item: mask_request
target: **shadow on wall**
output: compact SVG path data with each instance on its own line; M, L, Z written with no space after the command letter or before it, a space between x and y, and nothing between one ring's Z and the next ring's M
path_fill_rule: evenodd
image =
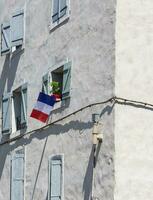
M92 191L93 189L93 179L94 179L93 175L95 168L96 170L96 166L98 159L99 155L102 144L103 143L98 143L98 145L93 145L92 148L90 155L88 164L84 180L83 185L84 200L99 200L99 198L97 197L93 197ZM111 106L109 105L106 106L101 110L100 115L100 121L102 118L104 114L105 116L106 112L108 116L109 115L111 114L115 104L114 102Z
M59 124L55 124L44 129L37 131L34 132L28 135L29 136L24 138L24 137L17 140L13 143L11 144L7 144L1 147L0 156L1 161L0 168L0 180L1 178L6 158L8 154L9 154L18 147L21 146L25 146L31 143L32 140L36 138L39 140L44 140L44 144L40 154L40 158L36 176L32 178L35 180L33 186L31 186L32 188L32 199L36 198L35 197L35 191L37 184L37 182L42 163L43 158L45 154L45 151L48 138L51 135L56 135L61 134L68 133L69 130L74 130L71 132L75 131L75 134L82 133L83 130L91 129L93 126L93 122L91 121L83 122L85 121L74 120L76 121L71 121L63 125ZM93 144L91 151L87 168L84 180L83 185L84 200L91 200L92 193L93 177L93 170L95 166L98 156L100 150L100 146L96 154L95 150L95 146ZM110 106L105 106L101 112L103 116L104 114L105 113L110 114L114 105L112 107ZM96 158L93 157L96 156Z
M6 55L4 64L1 75L0 80L0 106L1 108L2 101L2 97L4 93L11 92L12 88L16 75L16 73L18 65L20 58L24 51L20 46L13 54L8 54ZM9 135L5 135L5 136L2 135L1 141L5 141L9 139ZM6 89L6 85L7 83L7 87Z
M95 144L94 146L93 144L92 149L90 155L88 164L84 180L83 185L84 200L91 200L92 198L92 192L93 178L94 162Z
M70 103L70 98L66 98L68 99L62 100L62 104L61 107L58 108L54 110L52 110L52 113L56 115L57 114L61 113L62 112L67 108L69 107ZM52 119L51 117L49 120L49 123L51 123Z
M100 119L106 112L109 116L110 115L114 107L115 103L114 102L111 106L109 105L108 105L102 110L100 114Z
M2 175L5 163L6 158L8 154L9 154L18 147L21 146L25 146L31 143L31 141L35 138L41 140L45 139L45 142L42 150L42 154L41 152L40 155L39 168L38 166L36 177L32 177L35 178L35 179L32 192L32 199L36 198L35 197L35 191L39 174L41 167L42 161L45 153L46 143L47 145L48 136L53 135L63 134L68 132L70 130L81 131L85 129L89 129L92 128L93 124L92 122L85 122L77 120L75 121L71 121L63 125L59 124L56 124L50 127L46 127L45 129L38 131L34 132L26 138L22 138L17 140L12 144L5 144L5 145L1 147L0 156L1 161L0 168L0 180ZM78 134L78 132L75 133Z
M15 79L17 69L20 58L23 53L24 50L18 49L16 52L11 55L9 54L6 55L4 64L2 70L0 78L0 96L1 98L5 91L6 84L7 82L7 88L6 92L11 92L12 87Z
M16 76L16 72L17 70L18 64L20 60L21 55L24 53L24 49L20 49L23 47L21 47L17 49L12 55L10 62L11 62L9 70L8 78L7 91L7 92L11 92L12 87Z
M4 92L5 88L5 87L7 80L9 72L10 64L10 54L6 55L6 56L5 60L1 74L0 81L0 96L1 98Z
M10 146L11 145L7 144L3 146L0 148L0 180L2 175L2 174L6 159L7 155L9 155L10 151L11 151Z
M2 97L4 93L5 92L11 92L12 87L15 79L17 69L20 58L23 53L24 50L22 50L19 48L15 53L11 55L9 54L6 55L4 64L2 70L0 78L0 108L1 106L2 101ZM5 162L7 155L11 152L13 147L10 146L12 145L7 144L3 147L5 148L1 147L0 152L0 179L2 174L2 173ZM4 136L2 139L2 141L9 138L8 136ZM6 85L7 83L7 87L6 89Z

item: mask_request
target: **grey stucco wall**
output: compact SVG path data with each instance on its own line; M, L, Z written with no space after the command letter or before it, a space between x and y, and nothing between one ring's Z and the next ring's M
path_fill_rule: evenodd
M55 118L68 113L72 110L77 110L81 106L110 98L113 94L114 82L114 77L115 59L114 55L115 43L114 35L115 27L114 23L115 17L115 1L99 1L95 3L89 0L71 2L71 14L68 22L52 32L49 31L49 27L51 14L51 2L48 0L44 1L38 0L36 1L19 1L5 1L1 1L0 21L2 24L5 20L10 19L11 15L15 10L25 8L26 21L25 22L25 40L24 49L17 54L11 56L11 64L9 64L8 56L2 56L0 60L1 74L1 96L4 91L10 91L16 88L25 82L28 82L28 114L30 114L39 92L41 90L42 76L57 63L66 59L72 60L71 100L68 107L62 109L62 114L59 108L59 112L55 112ZM38 123L33 123L33 119L28 118L28 130L38 127Z
M25 136L22 138L1 147L0 156L1 160L0 171L0 195L2 199L8 200L10 195L10 184L9 184L11 175L10 172L11 165L10 161L11 155L14 151L24 147L25 151L25 199L41 199L47 200L48 190L48 162L49 156L59 154L64 154L64 199L69 200L73 199L78 200L82 199L87 200L91 199L91 194L95 198L107 200L113 199L114 185L114 145L113 126L112 122L114 117L113 110L113 104L110 104L102 106L96 106L79 113L56 124L38 132L34 132ZM98 148L96 152L97 163L95 169L93 166L94 158L92 140L92 131L93 123L90 114L95 112L101 113L101 121L103 125L102 131L104 135L103 143Z
M38 0L17 1L13 0L9 1L0 0L0 21L2 24L5 20L10 19L11 15L15 10L25 8L25 14L26 18L25 25L25 36L24 49L16 54L9 56L4 56L0 57L0 98L5 91L9 92L15 89L25 82L28 82L28 116L29 116L41 88L42 75L57 64L64 60L68 59L72 61L71 98L68 105L52 112L52 116L50 122L60 118L88 104L106 100L113 96L114 92L115 44L115 0L104 1L98 0L96 3L90 0L82 1L71 1L71 12L69 21L51 32L49 31L49 27L51 15L51 1L47 0L44 1ZM106 108L101 106L80 112L79 115L73 116L41 132L34 132L14 142L0 146L0 156L2 161L0 165L0 199L9 200L10 190L9 186L10 180L10 154L24 144L26 152L26 166L25 199L31 199L37 174L38 176L35 193L32 199L47 199L48 179L48 157L53 154L65 153L65 183L64 187L66 200L75 199L79 199L89 200L91 195L92 179L92 152L91 133L92 127L91 116L94 112L100 112L104 109L103 115L104 133L104 143L100 149L97 165L94 172L94 195L100 199L113 199L113 189L114 183L113 168L114 143L113 138L113 112L109 112L110 108L105 104ZM43 126L44 125L28 117L28 127L25 133ZM39 173L38 170L39 166L43 149L45 149ZM7 138L2 137L2 142Z
M117 21L116 26L116 61L115 84L115 94L121 97L147 103L153 104L153 97L152 93L153 83L152 75L153 71L152 62L153 64L153 58L152 54L153 50L153 42L152 38L153 28L153 0L143 1L135 0L131 1L123 0L117 0L117 12L116 17ZM151 189L153 186L153 174L152 170L153 162L153 147L152 143L153 139L153 133L152 135L153 125L152 121L153 115L152 107L148 107L135 104L125 104L115 106L115 182L116 180L114 200L120 200L124 199L133 200L142 200L146 199L149 200L153 199L153 192Z

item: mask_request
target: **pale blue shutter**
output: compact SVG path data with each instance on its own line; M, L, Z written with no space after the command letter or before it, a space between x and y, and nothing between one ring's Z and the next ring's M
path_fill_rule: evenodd
M21 128L24 128L26 126L27 122L27 84L25 84L21 86Z
M61 159L57 159L53 160L51 158L50 163L50 189L49 200L61 200L62 198L62 161Z
M22 11L18 11L20 12L16 12L12 17L11 24L11 38L12 46L15 46L22 45L23 41L24 29L24 12Z
M60 0L60 11L58 12L60 12L59 16L62 17L66 14L67 9L67 5L66 4L67 0Z
M53 1L52 6L53 6L52 11L53 9L52 19L53 23L57 21L59 18L59 0L51 0Z
M11 179L11 200L24 200L24 151L22 150L18 151L16 151L12 158L12 162Z
M66 98L70 97L70 90L71 76L71 62L69 62L65 64L63 70L63 82L62 95L62 99L66 99Z
M46 94L49 94L50 93L49 88L49 73L48 73L44 75L42 79L42 92Z
M10 24L9 23L5 23L1 25L1 54L8 53L10 50L11 43L10 40Z
M6 93L8 94L3 95L2 106L2 130L3 134L10 134L11 132L11 101L12 103L11 99L12 97L11 93Z

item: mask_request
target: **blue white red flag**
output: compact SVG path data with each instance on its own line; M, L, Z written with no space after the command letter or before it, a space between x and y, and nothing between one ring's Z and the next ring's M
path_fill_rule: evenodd
M56 97L53 95L50 96L41 92L40 92L36 103L33 110L32 111L32 112L30 116L31 117L36 119L40 121L45 123L47 120L54 105L56 101Z

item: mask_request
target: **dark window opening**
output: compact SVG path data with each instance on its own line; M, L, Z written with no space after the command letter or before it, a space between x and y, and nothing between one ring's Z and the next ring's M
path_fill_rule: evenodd
M16 130L19 130L25 128L27 123L27 88L26 84L24 85L23 85L14 91L13 92L13 98L14 114L15 120Z
M59 68L51 72L53 73L51 73L52 79L52 83L54 86L54 82L56 87L52 86L52 94L53 94L57 97L57 101L58 101L62 100L62 96L63 80L63 66Z
M14 111L16 126L16 130L20 130L21 128L21 101L22 101L20 89L18 89L13 92L14 107Z

